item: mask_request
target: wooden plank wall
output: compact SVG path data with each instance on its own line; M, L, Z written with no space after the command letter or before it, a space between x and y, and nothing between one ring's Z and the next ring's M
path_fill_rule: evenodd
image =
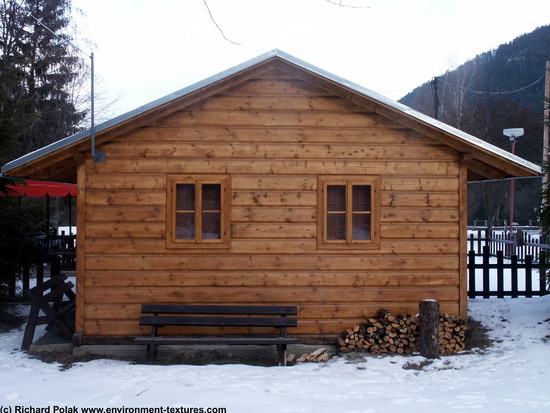
M336 335L383 307L395 312L417 312L420 299L437 298L444 313L459 313L459 162L457 152L310 84L274 70L170 116L157 124L144 127L99 148L107 153L105 164L86 163L85 197L84 274L83 308L78 317L86 336L148 334L138 326L139 307L144 303L299 304L299 328L292 333L314 338ZM167 249L165 241L166 200L166 175L171 174L226 173L231 175L231 246L229 251ZM380 250L345 251L318 250L317 245L317 176L334 174L364 174L381 176Z

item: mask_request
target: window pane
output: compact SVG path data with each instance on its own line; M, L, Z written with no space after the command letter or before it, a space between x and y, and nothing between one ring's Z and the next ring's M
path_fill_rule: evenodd
M195 211L195 184L176 184L176 211Z
M220 239L220 213L214 212L207 212L202 214L202 239Z
M371 211L371 189L370 185L353 185L353 211Z
M346 225L345 214L327 214L327 240L346 240Z
M202 184L202 205L203 211L219 211L221 208L221 184Z
M353 214L353 223L352 240L371 240L371 218L370 214Z
M195 239L195 213L176 213L176 239Z
M327 188L327 211L339 211L341 212L346 210L346 185L328 185Z

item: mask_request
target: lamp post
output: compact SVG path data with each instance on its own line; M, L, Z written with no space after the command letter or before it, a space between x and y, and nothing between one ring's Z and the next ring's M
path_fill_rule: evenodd
M509 129L504 129L503 134L508 137L512 147L512 154L515 154L515 146L517 138L518 138L524 135L524 128L511 128ZM513 225L514 203L514 179L512 178L510 182L510 240L513 241ZM512 244L510 252L512 252L513 245Z

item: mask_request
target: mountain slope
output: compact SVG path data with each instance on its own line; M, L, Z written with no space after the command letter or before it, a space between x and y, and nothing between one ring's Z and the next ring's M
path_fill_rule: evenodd
M543 107L545 66L550 57L550 24L539 28L493 50L479 55L455 69L424 83L402 98L400 102L431 116L435 116L437 100L439 100L438 111L438 118L471 133L478 134L483 131L476 130L476 125L472 122L457 124L457 119L462 119L466 116L488 105L508 106L522 112L517 121L524 122L528 120L529 124L515 125L502 125L500 129L510 127L524 127L527 136L536 137L542 136L542 117ZM490 136L479 136L508 150L510 145L505 140ZM523 156L540 164L540 152L524 151ZM512 115L507 121L511 122L517 119ZM456 112L460 110L464 113L460 116Z

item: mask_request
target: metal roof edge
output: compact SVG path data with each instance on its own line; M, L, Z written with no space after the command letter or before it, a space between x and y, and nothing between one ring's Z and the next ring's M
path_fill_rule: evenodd
M50 153L56 150L72 144L81 140L90 134L88 129L88 131L82 131L63 139L59 140L13 160L3 165L0 170L0 176L6 172L16 168L28 162L32 161Z
M454 127L430 117L407 106L403 105L398 102L394 102L398 105L400 105L407 109L402 111L417 119L433 126L448 133L452 134L464 141L473 145L481 149L492 153L529 169L539 174L542 172L542 167L538 165L501 148L494 145Z
M129 120L144 113L171 102L188 94L264 62L274 57L278 57L301 68L330 80L355 92L370 98L387 107L403 113L423 123L443 131L485 151L491 152L500 157L529 169L539 174L541 173L541 167L520 157L444 123L380 94L304 61L278 49L274 49L256 57L183 88L102 123L95 127L95 132L98 133L125 121ZM1 169L0 175L19 166L77 142L81 141L90 136L90 128L66 138L62 139L5 164Z

